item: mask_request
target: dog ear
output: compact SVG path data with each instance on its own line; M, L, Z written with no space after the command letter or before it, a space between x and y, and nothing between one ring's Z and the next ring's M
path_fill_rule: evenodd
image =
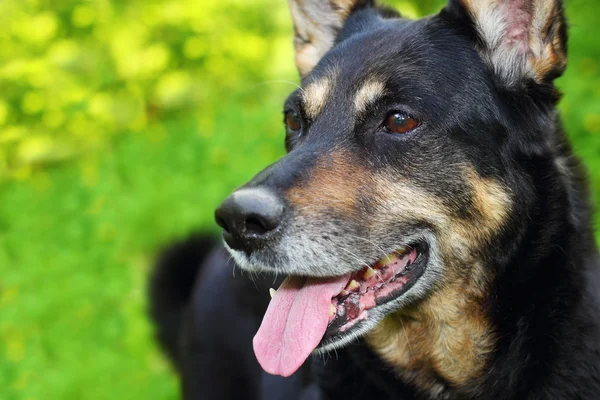
M462 17L468 17L477 33L478 41L477 47L485 61L491 66L497 76L508 86L512 86L530 78L539 83L550 83L565 71L567 60L566 25L562 2L561 0L450 0L447 10Z
M333 46L337 35L346 20L355 9L374 6L374 0L288 0L294 26L295 37L294 41L296 65L302 78L306 77L319 61Z

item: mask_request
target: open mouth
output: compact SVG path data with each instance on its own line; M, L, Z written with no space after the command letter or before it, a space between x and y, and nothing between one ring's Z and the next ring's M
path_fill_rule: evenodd
M367 267L351 276L345 288L336 296L332 298L330 309L330 317L327 329L319 347L323 347L335 343L335 337L346 335L358 328L360 324L369 318L369 311L387 303L399 297L415 284L424 271L426 256L424 245L413 245L404 247L377 261L374 265Z
M256 356L263 369L272 374L288 376L297 370L314 350L328 350L345 343L368 328L367 323L373 319L379 318L394 307L391 303L409 290L424 273L428 257L428 248L423 242L402 247L359 271L339 277L325 278L289 276L277 291L271 290L272 299L253 343Z

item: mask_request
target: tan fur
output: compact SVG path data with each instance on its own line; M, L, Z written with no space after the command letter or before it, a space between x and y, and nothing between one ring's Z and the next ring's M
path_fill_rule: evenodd
M310 180L304 184L293 187L286 196L291 205L300 212L315 213L315 207L330 208L335 209L347 215L354 213L361 188L361 182L365 182L369 173L359 168L356 162L352 161L350 153L344 150L338 150L333 153L323 157L312 170Z
M365 111L367 107L385 94L385 85L383 82L374 80L369 80L359 89L355 97L354 102L355 110L357 114L359 114Z
M471 195L476 224L471 219L458 216L439 199L419 189L407 182L400 183L392 180L382 183L377 193L390 193L383 200L380 211L393 213L400 220L404 218L426 221L436 228L444 269L444 273L437 288L428 297L411 307L390 315L375 329L367 335L367 342L378 355L395 369L400 376L412 382L421 390L436 396L444 388L437 376L457 387L465 385L482 374L487 361L487 355L493 350L495 341L484 306L490 283L493 279L492 272L484 267L478 256L481 250L501 227L509 212L512 201L510 191L499 182L482 178L471 167L464 167L462 174L471 188Z
M472 293L465 295L463 286L469 282L458 281L444 287L417 305L386 317L367 337L367 341L373 350L389 364L395 367L398 374L409 380L423 391L429 392L439 390L440 382L434 377L439 376L454 386L463 386L468 382L481 376L487 360L487 356L493 349L495 340L482 305L482 298Z
M562 72L566 69L567 61L566 50L560 39L560 30L565 28L560 24L559 10L555 5L554 1L545 1L537 0L532 19L529 35L529 45L531 49L531 54L529 58L529 63L533 71L537 81L542 81L554 72Z
M302 77L306 77L324 55L333 45L335 37L354 6L360 0L288 0L294 25L295 35L294 43L296 54L295 59L297 67Z
M331 0L334 5L335 5L337 9L341 11L344 17L348 17L352 9L358 2L357 0Z
M295 58L295 62L301 76L303 77L307 76L314 67L317 64L324 54L325 50L316 46L312 45L312 43L305 44L303 43L295 42L295 47L296 53Z
M302 95L305 112L309 118L314 119L322 112L328 100L331 89L331 81L327 77L318 81L311 83L304 88Z
M499 182L481 178L471 167L463 166L461 173L465 176L470 187L474 209L479 214L475 225L471 219L464 219L457 215L438 198L417 187L411 181L401 181L383 174L379 176L372 190L378 194L380 212L377 214L386 219L388 215L395 215L399 220L416 221L426 221L439 229L440 238L449 241L454 252L471 253L484 243L491 235L497 231L500 225L509 213L512 200L510 190ZM381 225L384 221L378 221L376 216L373 222L374 226Z
M467 169L467 175L471 186L473 190L473 196L475 207L483 218L483 220L490 230L494 230L498 229L507 216L510 211L511 198L510 189L491 179L484 179L478 176L476 172L471 169Z

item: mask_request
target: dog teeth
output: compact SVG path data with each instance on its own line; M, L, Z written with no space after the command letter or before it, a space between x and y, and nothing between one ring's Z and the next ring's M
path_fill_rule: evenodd
M403 256L410 252L410 248L407 246L403 246L395 252L397 253L396 254L401 257L402 256Z
M377 265L380 267L393 263L397 259L397 255L392 253L392 254L387 255L378 261Z
M272 288L271 289L270 287L269 292L271 299L274 297L277 291L278 290L276 290Z
M350 281L345 289L345 291L349 291L350 292L354 291L360 287L360 284L354 279Z
M363 279L367 280L368 279L376 275L377 274L375 270L373 268L369 267L368 267L366 271L363 274Z
M336 312L336 307L332 304L330 304L329 317L332 317Z

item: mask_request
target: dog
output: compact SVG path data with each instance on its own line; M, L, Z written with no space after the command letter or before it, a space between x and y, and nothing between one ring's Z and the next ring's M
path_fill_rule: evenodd
M564 135L556 106L561 96L554 84L567 65L567 28L561 0L450 0L440 13L420 20L403 19L396 11L369 0L289 0L294 26L295 61L301 77L301 87L290 95L284 106L285 142L288 154L232 193L215 212L216 222L223 228L223 246L201 235L170 247L159 259L150 283L150 310L160 341L181 377L184 399L600 399L600 266L592 225L592 213L584 172Z

